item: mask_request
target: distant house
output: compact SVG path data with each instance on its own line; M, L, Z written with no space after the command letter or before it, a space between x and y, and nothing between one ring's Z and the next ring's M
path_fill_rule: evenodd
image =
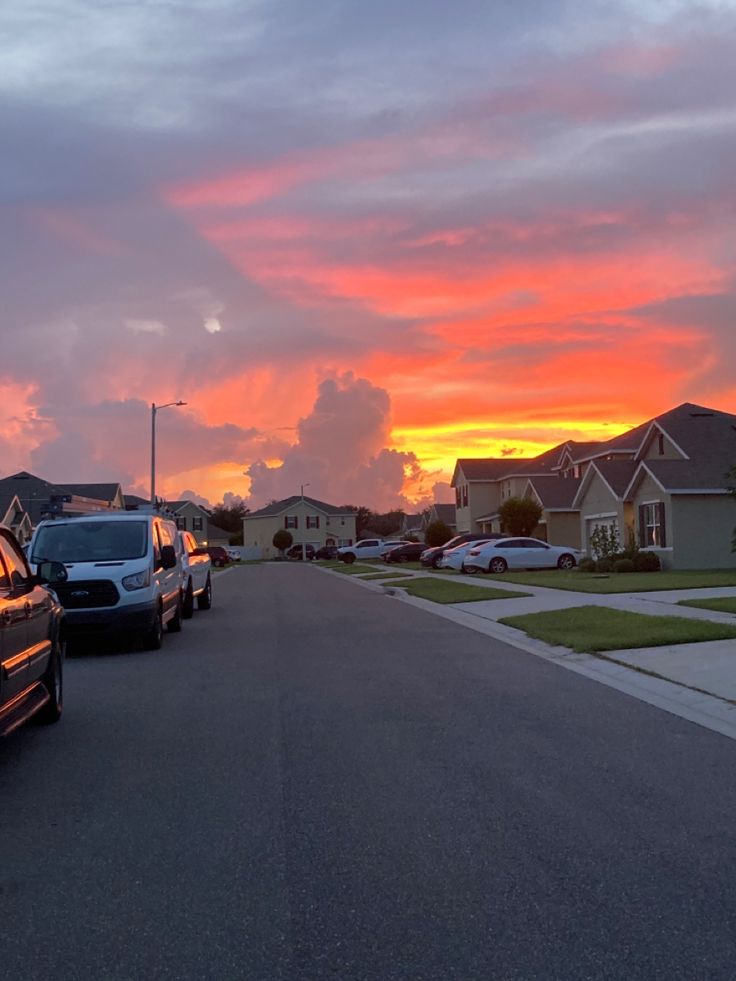
M190 500L185 500L166 502L165 507L171 514L179 529L191 532L199 545L228 545L231 533L215 524L212 520L210 512L205 508Z
M426 519L425 526L434 522L439 521L443 522L453 533L456 531L456 505L448 503L435 503L430 508L427 514Z
M424 516L421 514L409 514L404 516L399 533L401 537L405 539L411 536L420 541L424 541L424 533L425 529Z
M270 558L278 554L272 543L274 534L281 528L291 531L294 544L310 544L317 548L327 545L341 546L354 544L356 534L356 513L314 499L297 495L280 501L276 501L259 510L245 515L243 521L244 547L248 549L259 549L263 558Z
M0 489L0 525L4 525L12 530L20 542L24 544L30 539L32 532L32 526L30 517L24 508L16 494Z

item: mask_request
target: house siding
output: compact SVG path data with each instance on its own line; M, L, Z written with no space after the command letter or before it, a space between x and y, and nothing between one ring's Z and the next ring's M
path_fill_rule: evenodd
M728 495L673 495L670 501L671 520L668 527L674 530L672 560L673 567L679 569L701 569L736 568L736 553L731 551L731 539L736 523L736 502Z
M307 503L299 501L280 514L259 517L245 516L243 520L244 547L260 549L263 558L272 558L279 554L272 543L276 531L285 528L285 519L287 515L295 515L298 520L298 527L288 529L292 535L294 544L312 544L316 549L332 541L336 546L343 540L355 541L355 516L350 514L340 515L328 515ZM319 516L319 528L307 528L306 518Z
M623 502L616 498L606 484L598 474L594 473L581 502L579 521L579 534L582 548L591 555L590 540L590 534L594 530L597 520L594 516L605 515L615 516L621 543L625 544L625 518Z
M581 525L579 512L544 512L544 518L546 522L547 534L547 541L551 544L580 548L581 538Z
M642 546L638 524L639 520L639 509L642 504L655 502L664 504L665 518L665 546L661 548L649 547L648 550L655 552L659 555L663 570L682 566L676 566L674 543L677 536L674 526L671 502L671 496L662 490L659 484L652 478L646 475L634 488L631 498L632 513L635 524L634 531L636 541Z
M470 483L468 489L468 507L459 509L457 513L457 533L468 532L479 532L483 530L477 520L479 516L497 511L500 504L500 491L497 483L489 481L489 482Z

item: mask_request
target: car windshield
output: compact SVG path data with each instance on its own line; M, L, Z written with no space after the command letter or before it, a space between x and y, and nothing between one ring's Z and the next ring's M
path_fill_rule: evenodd
M143 521L89 521L83 522L50 524L40 528L33 544L31 561L37 563L41 561L82 562L93 562L123 560L140 558L145 555L147 546L147 523Z

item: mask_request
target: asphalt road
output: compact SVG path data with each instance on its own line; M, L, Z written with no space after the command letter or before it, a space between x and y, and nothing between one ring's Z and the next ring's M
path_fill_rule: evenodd
M734 979L736 959L736 743L533 657L395 600L301 565L273 564L235 570L216 579L213 611L198 614L157 653L97 653L67 662L65 718L54 728L27 727L0 743L0 860L0 978L84 981L167 979L275 981L442 981Z

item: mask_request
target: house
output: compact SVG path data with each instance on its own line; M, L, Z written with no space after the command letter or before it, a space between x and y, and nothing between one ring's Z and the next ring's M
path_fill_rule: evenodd
M664 568L685 569L736 567L736 553L731 551L731 538L736 522L736 501L730 492L728 472L736 463L736 415L692 403L683 404L604 444L609 452L608 457L589 460L573 504L579 508L584 547L590 552L590 537L596 527L605 524L616 529L623 546L631 539L641 547L657 553Z
M420 541L424 541L425 523L424 516L421 514L405 514L399 532L400 536L404 539L408 539L410 536Z
M0 479L0 499L11 499L17 497L19 504L28 516L32 529L44 518L60 516L77 516L112 509L116 510L124 508L124 498L119 484L54 484L26 471L22 471L8 477Z
M513 459L457 460L452 482L457 494L458 531L501 531L498 509L509 496L530 496L544 509L535 535L552 543L580 547L592 554L591 538L597 527L616 532L622 548L632 542L658 554L664 568L688 569L736 567L736 553L731 552L731 536L736 523L736 503L728 488L727 471L736 464L736 415L686 402L608 441L563 443L530 460Z
M166 502L164 507L171 515L176 522L177 528L191 532L200 546L213 545L228 545L231 533L215 524L212 520L210 513L207 509L190 500L185 500Z
M430 508L426 516L426 522L425 526L438 521L443 522L454 534L456 530L456 508L454 504L448 503L435 503Z
M271 558L278 554L272 543L275 533L281 528L291 532L294 544L311 544L317 549L326 545L340 546L353 544L356 537L356 513L307 497L296 495L280 501L275 501L263 508L245 515L243 521L244 548L249 549L259 549L262 557Z

